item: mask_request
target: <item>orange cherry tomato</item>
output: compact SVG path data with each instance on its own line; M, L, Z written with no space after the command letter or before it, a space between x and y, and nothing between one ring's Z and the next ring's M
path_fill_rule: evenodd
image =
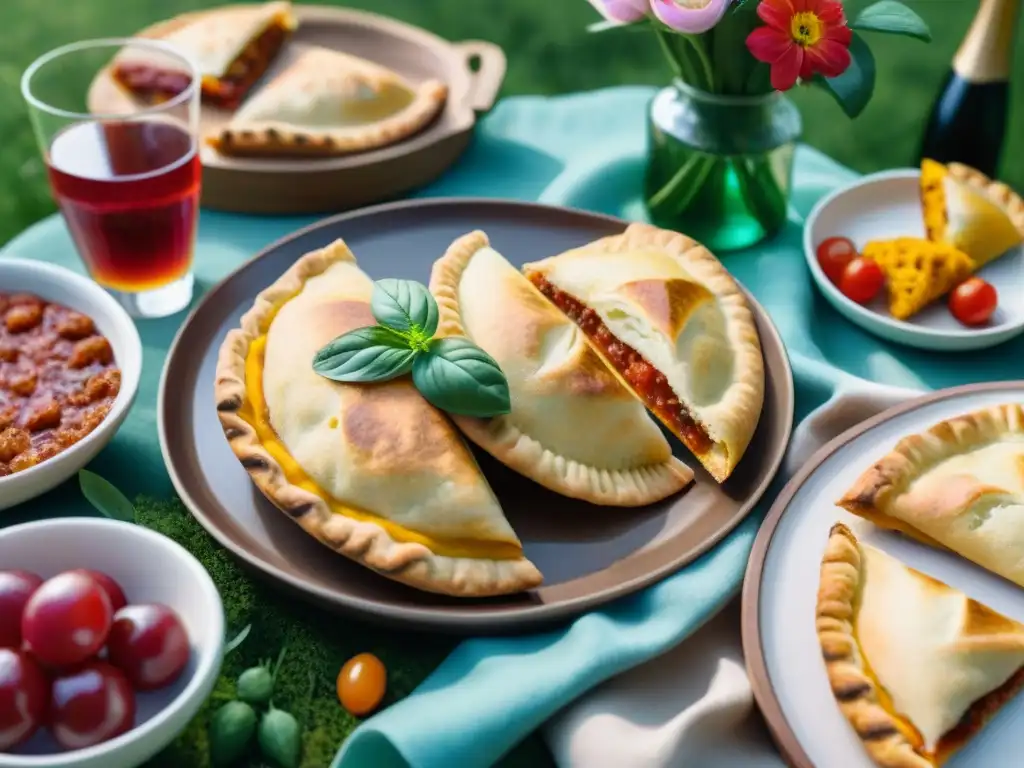
M338 698L343 707L354 716L362 716L372 712L382 702L386 689L386 670L382 662L375 655L363 653L353 657L346 662L339 673L336 685Z
M949 307L951 312L957 320L965 325L972 326L981 325L987 322L997 307L998 299L996 289L989 283L978 277L973 277L958 285L951 293L949 299Z
M876 297L885 282L885 275L881 268L875 261L862 257L857 257L848 264L843 273L839 285L839 289L846 297L859 304L866 304Z
M833 284L838 285L847 266L858 254L852 241L844 237L831 237L821 242L817 249L817 261L823 272Z

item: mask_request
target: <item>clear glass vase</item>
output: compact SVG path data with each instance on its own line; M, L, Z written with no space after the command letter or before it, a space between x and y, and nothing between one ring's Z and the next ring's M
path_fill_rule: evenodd
M803 126L797 107L779 91L757 96L731 96L707 93L679 82L658 92L651 104L649 119L649 145L645 184L645 204L651 221L661 227L682 231L714 251L736 250L754 245L779 231L786 221L795 147Z

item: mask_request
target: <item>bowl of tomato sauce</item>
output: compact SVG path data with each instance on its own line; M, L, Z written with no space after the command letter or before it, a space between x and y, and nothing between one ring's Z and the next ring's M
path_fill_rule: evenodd
M0 258L0 510L33 498L71 477L109 443L127 415L138 391L142 366L142 344L133 320L114 298L92 280L59 266L23 258Z
M219 592L204 567L186 550L166 536L130 523L98 518L57 518L0 529L0 765L9 768L133 768L153 757L182 732L210 695L220 670L224 647L225 620Z

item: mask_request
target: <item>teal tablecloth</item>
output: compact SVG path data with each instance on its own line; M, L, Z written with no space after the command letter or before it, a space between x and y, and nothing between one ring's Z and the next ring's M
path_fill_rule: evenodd
M706 557L654 588L578 620L562 631L515 639L466 640L411 696L365 722L344 745L335 765L380 768L410 764L419 768L484 767L580 693L616 673L651 658L685 639L737 590L761 516L758 511ZM419 196L469 195L539 200L639 219L643 216L639 199L644 150L644 116L651 89L617 88L558 98L523 97L505 100L481 123L471 148L455 168ZM810 148L798 150L790 224L779 237L752 250L724 256L723 261L769 311L789 349L797 382L797 419L822 403L851 376L907 387L936 388L968 382L1020 377L1024 338L984 353L947 355L919 352L882 342L841 318L814 290L800 249L801 219L820 196L854 175ZM173 491L161 461L155 426L156 390L167 348L181 317L139 323L145 348L143 378L138 400L119 435L94 464L130 494L168 495ZM200 221L196 268L200 292L269 242L311 221L305 218L256 218L204 212ZM9 243L2 253L43 259L83 271L60 218L51 216ZM15 517L37 517L61 503L61 514L87 513L79 499L52 494L15 511Z

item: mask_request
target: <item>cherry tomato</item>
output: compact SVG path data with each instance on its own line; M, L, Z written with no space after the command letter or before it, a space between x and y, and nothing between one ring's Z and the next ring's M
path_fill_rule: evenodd
M997 307L998 299L996 289L989 283L978 277L972 277L962 283L953 290L949 298L949 305L951 312L958 321L969 326L981 325L987 322Z
M51 704L49 712L49 728L55 740L65 749L80 749L106 741L129 730L133 726L136 704L129 680L120 670L105 661L92 660L56 678L53 683Z
M861 257L857 257L848 264L843 273L839 285L839 289L846 297L859 304L865 304L871 301L878 294L885 282L885 276L880 266L873 260Z
M0 752L4 752L25 741L32 736L45 717L50 694L48 680L39 665L26 653L11 649L0 649Z
M22 640L21 635L21 616L27 601L43 582L42 578L35 574L24 570L12 570L8 571L0 571L0 648L20 648Z
M817 248L817 261L822 270L832 283L838 285L846 267L858 254L852 241L844 237L832 237L823 241Z
M348 660L340 671L336 685L338 698L343 707L355 716L362 716L372 712L380 703L386 691L386 670L382 662L374 655L364 652Z
M110 601L105 591L91 578L81 573L65 572L46 581L31 597L25 606L21 621L22 638L27 649L43 664L58 667L69 666L85 660L96 654L105 643L112 621Z
M76 569L70 572L84 574L91 578L106 592L111 604L112 613L115 613L127 605L128 602L124 592L121 587L113 578L106 574L98 571L86 569Z
M161 688L174 681L182 672L190 656L190 645L187 633L178 615L167 606L156 604L126 606L116 613L107 641L108 660L123 671L136 690L143 691Z

